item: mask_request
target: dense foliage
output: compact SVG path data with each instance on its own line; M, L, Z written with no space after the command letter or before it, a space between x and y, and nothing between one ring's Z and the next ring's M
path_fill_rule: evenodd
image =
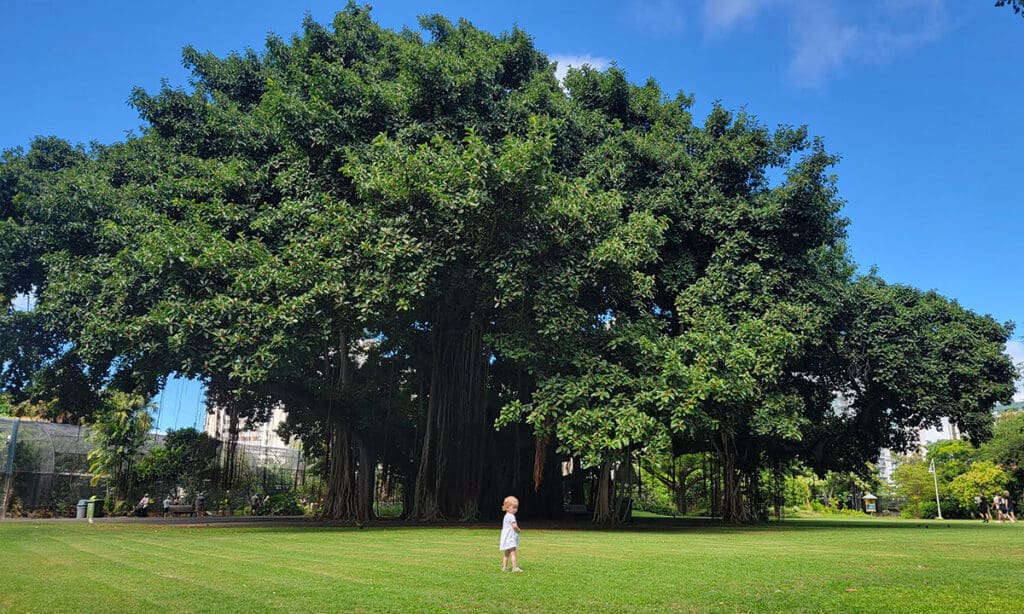
M291 516L304 514L305 511L294 493L288 492L282 492L270 495L266 502L260 505L256 510L257 515L284 515Z
M180 487L189 499L203 489L204 484L213 483L216 478L217 470L218 442L205 433L199 432L191 428L168 431L161 445L153 448L139 460L137 466L138 478L151 492L164 494L177 492Z
M110 486L121 499L132 499L135 493L134 488L138 482L136 464L141 456L141 449L146 442L152 422L149 412L150 408L141 397L113 389L104 395L104 402L87 427L87 438L91 446L88 456L93 487L103 478L107 478Z
M995 495L1003 495L1016 502L1024 493L1024 482L1021 478L1021 455L1023 414L1017 410L1000 413L995 422L992 439L977 447L964 440L941 440L927 446L926 455L903 458L893 476L896 496L900 497L904 515L916 518L934 518L939 512L935 500L938 496L944 518L960 518L977 517L979 513L979 496L990 506ZM935 474L930 473L934 465Z

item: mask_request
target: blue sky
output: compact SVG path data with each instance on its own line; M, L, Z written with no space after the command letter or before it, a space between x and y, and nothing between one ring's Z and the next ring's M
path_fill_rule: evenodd
M976 311L1021 324L1007 351L1024 361L1024 284L1021 280L1023 218L1019 182L1024 151L1024 69L1024 19L985 0L625 0L616 2L489 1L373 2L375 19L388 28L415 27L418 14L436 12L499 33L517 24L533 36L539 48L561 63L617 64L635 82L654 76L666 91L694 93L698 118L717 100L731 110L744 107L768 125L805 124L843 159L836 170L847 217L852 255L863 270L875 265L886 280L939 291ZM0 53L4 94L0 99L0 147L25 146L34 135L56 135L77 142L113 142L139 126L138 115L125 104L134 85L155 91L163 80L187 86L179 51L186 44L221 54L250 47L260 50L268 31L287 37L299 28L305 11L325 23L344 2L247 0L163 3L130 1L12 0L0 4ZM160 427L196 424L202 393L193 382L165 391Z

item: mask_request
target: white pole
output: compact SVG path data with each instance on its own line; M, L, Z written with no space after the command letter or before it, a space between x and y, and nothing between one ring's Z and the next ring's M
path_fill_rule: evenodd
M933 480L935 487L935 492L937 508L937 519L942 520L941 508L937 486L937 473L935 467L934 459L930 462L929 472L933 474Z

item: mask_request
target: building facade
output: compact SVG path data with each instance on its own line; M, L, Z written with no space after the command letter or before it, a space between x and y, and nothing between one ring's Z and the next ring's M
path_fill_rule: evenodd
M290 446L277 433L277 429L286 420L286 413L281 405L274 408L269 420L262 424L248 425L244 419L240 420L238 438L239 443L251 446L260 446L274 448L285 448ZM223 441L227 440L230 421L229 416L223 408L215 407L212 412L207 413L204 425L204 432L211 437Z

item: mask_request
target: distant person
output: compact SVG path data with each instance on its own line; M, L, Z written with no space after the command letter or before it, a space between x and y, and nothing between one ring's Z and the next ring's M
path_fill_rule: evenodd
M146 517L148 514L148 507L151 501L148 493L146 493L140 500L136 506L133 511L134 515L140 517Z
M205 515L205 497L202 492L198 492L195 499L195 513L196 517Z
M990 518L988 505L986 497L982 494L980 494L975 497L975 501L979 515L981 516L983 523L988 523Z
M995 510L998 522L1001 523L1004 521L1004 513L1006 509L1004 500L1000 494L996 493L993 498L992 508Z
M1015 512L1015 502L1010 497L1009 491L1004 491L1002 499L1005 507L1005 515L1008 520L1013 523L1016 523Z
M518 566L517 555L520 529L515 516L518 510L519 503L517 497L509 496L503 500L502 510L506 512L503 519L503 524L500 538L499 549L503 552L502 563L502 572L507 571L511 562L511 571L518 572L524 571Z
M256 515L260 507L261 499L258 494L254 494L250 497L251 511L251 515Z
M162 500L163 514L165 516L170 516L170 508L172 501L171 497L168 495Z

